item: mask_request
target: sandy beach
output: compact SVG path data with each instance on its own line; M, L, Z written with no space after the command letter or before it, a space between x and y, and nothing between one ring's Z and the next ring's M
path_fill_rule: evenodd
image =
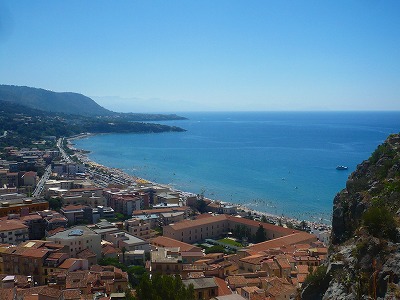
M179 190L168 185L156 183L133 175L130 175L123 171L117 168L108 167L100 164L92 160L88 157L88 151L81 149L74 148L73 140L74 140L88 137L94 135L90 133L84 133L67 139L67 145L70 150L74 151L75 155L79 161L87 165L97 171L108 174L110 179L116 183L130 185L146 185L150 184L158 186L166 187L173 191L178 192L182 195L194 195L194 193ZM231 206L237 207L237 210L242 216L247 215L252 215L253 219L260 220L264 215L269 223L273 223L277 225L281 225L285 227L292 226L298 227L304 221L307 227L307 228L322 231L329 230L331 229L331 225L321 222L314 222L306 220L300 220L281 215L280 216L265 212L262 212L248 207L244 205L221 201L208 198L206 199L215 202L221 202Z

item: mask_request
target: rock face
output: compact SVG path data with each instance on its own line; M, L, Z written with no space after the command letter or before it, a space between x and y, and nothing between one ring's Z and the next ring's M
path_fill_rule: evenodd
M396 134L388 137L386 141L376 149L369 159L361 163L350 176L346 184L346 188L336 195L334 199L331 242L325 278L317 283L311 283L303 289L302 299L400 299L400 236L399 232L400 222L400 136Z

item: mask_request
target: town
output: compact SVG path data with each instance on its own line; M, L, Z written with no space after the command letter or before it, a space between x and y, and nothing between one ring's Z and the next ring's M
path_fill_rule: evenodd
M328 226L263 214L229 203L208 199L202 194L192 194L126 174L120 170L105 167L89 160L85 152L74 148L72 139L60 139L56 141L56 148L28 148L4 147L0 164L0 299L133 299L141 279L151 275L177 275L185 286L194 289L194 299L242 300L295 299L304 284L317 272L318 268L326 259L330 232Z

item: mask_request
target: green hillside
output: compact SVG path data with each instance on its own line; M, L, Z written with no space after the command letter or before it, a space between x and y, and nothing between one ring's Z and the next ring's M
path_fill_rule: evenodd
M0 100L16 103L32 108L50 112L60 112L68 114L73 114L97 116L113 115L114 113L100 106L92 99L81 94L69 92L55 92L42 89L23 86L0 85Z

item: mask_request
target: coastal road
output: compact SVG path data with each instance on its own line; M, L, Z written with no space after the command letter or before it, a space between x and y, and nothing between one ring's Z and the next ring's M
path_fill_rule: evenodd
M57 146L62 156L63 160L64 160L68 163L71 163L72 161L69 156L64 150L63 147L62 148L64 138L59 138L57 142Z
M51 174L51 165L48 165L46 168L44 173L40 180L36 186L36 187L32 195L32 197L36 198L36 197L40 196L41 193L43 189L45 183L49 178Z

